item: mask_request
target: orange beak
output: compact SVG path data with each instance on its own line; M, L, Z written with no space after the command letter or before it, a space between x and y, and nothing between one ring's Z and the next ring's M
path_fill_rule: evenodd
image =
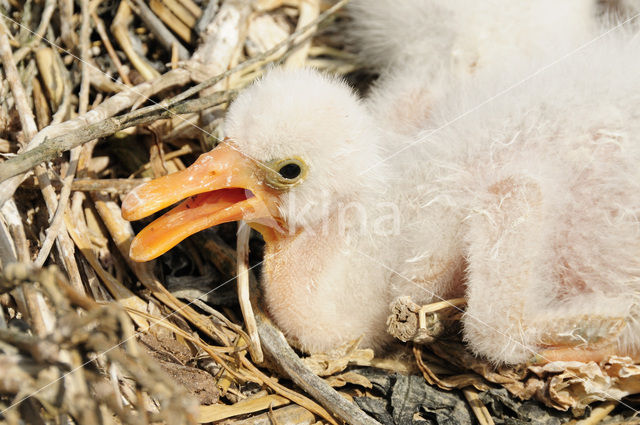
M222 223L243 220L259 225L279 229L279 225L274 216L277 210L274 203L276 191L262 184L264 171L253 161L225 143L202 155L187 169L154 180L136 188L127 195L122 204L122 214L125 219L131 221L140 219L152 214L178 201L188 198L142 230L133 240L130 249L130 257L135 261L141 262L151 260L166 252L187 237L199 231Z

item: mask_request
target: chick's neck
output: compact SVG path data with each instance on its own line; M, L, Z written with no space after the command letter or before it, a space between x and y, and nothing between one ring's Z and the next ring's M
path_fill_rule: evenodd
M383 269L375 265L368 265L364 271L357 267L358 250L372 252L371 239L364 229L360 229L344 224L345 217L341 217L339 211L333 211L326 219L288 235L280 235L274 239L267 238L262 284L265 301L269 313L291 342L307 352L325 351L364 335L362 346L376 347L383 333L376 328L385 321L389 296Z

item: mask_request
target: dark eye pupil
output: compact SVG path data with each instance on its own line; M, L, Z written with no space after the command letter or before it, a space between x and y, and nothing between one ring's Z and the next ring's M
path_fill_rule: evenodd
M279 170L279 174L286 179L293 179L299 176L301 172L301 170L300 166L294 163L290 163L285 165Z

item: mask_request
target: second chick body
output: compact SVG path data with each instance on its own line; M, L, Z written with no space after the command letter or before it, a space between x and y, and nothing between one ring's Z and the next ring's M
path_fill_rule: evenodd
M568 345L596 351L609 341L608 353L638 353L638 300L640 296L640 223L640 88L636 82L640 71L639 43L626 36L613 36L589 48L478 108L474 107L495 95L498 84L490 72L473 79L473 89L462 89L435 103L436 113L416 139L406 139L407 150L397 155L398 140L389 152L396 164L414 164L406 178L421 183L405 194L417 220L404 229L409 237L405 258L411 259L397 266L403 276L395 276L399 293L410 293L426 302L433 300L433 296L415 288L414 282L424 282L431 291L433 276L456 265L465 270L464 291L469 304L464 320L465 337L475 352L485 355L495 362L522 362L542 349Z
M373 54L383 73L368 99L368 107L384 132L386 165L402 171L393 178L412 184L396 186L397 202L404 207L399 261L392 266L393 296L411 294L416 301L427 302L464 294L470 303L464 321L465 337L474 351L496 362L523 362L546 346L545 358L577 358L589 350L595 359L605 353L637 353L640 262L635 259L640 247L638 232L640 143L638 122L640 54L628 27L598 40L606 30L596 18L596 2L538 2L534 4L454 1L445 4L423 0L395 8L385 1L355 3L362 19L356 21L356 36L366 45L365 53ZM403 10L419 3L421 12L412 17ZM401 38L408 47L391 45ZM432 23L421 28L419 20ZM370 41L378 35L384 42ZM397 31L406 35L394 39Z

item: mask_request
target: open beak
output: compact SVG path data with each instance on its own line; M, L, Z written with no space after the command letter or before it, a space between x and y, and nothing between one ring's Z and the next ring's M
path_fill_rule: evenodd
M127 195L122 204L122 214L125 219L131 221L141 219L183 199L188 198L143 229L132 241L130 255L133 260L139 262L151 260L166 252L187 237L199 231L222 223L243 220L265 226L277 228L278 224L269 210L276 211L274 203L275 191L262 183L262 170L250 159L225 143L207 153L203 154L187 169L154 180L136 188Z

